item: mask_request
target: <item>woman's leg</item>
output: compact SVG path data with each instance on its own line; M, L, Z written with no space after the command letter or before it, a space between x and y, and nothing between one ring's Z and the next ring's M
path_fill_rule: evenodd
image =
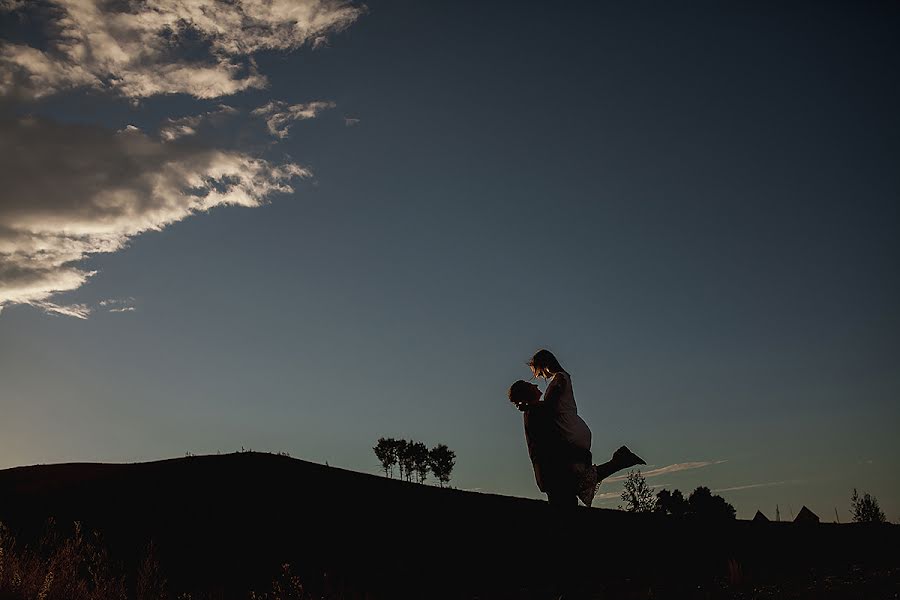
M646 463L643 459L636 455L623 445L613 453L612 458L605 463L596 466L598 482L618 471L627 468L638 465L645 465Z

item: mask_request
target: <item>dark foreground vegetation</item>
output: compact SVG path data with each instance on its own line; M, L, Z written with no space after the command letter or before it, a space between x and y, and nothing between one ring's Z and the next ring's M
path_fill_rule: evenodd
M0 520L7 524L0 535L0 600L248 599L293 600L371 598L555 598L561 587L580 598L897 598L900 588L900 527L888 524L817 524L683 521L665 515L589 509L559 515L542 502L426 486L343 470L270 454L241 453L125 465L73 464L26 467L0 471Z

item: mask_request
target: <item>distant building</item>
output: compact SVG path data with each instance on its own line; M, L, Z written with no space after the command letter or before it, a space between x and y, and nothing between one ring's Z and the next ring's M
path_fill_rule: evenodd
M755 522L770 522L770 520L759 510L758 509L752 521Z
M795 523L819 523L820 521L819 517L804 505L794 520Z

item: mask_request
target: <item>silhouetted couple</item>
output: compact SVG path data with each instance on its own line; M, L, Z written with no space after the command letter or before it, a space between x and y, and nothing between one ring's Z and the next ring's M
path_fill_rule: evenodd
M561 366L553 354L547 350L539 350L528 363L534 376L548 380L546 392L542 393L537 385L523 380L516 381L509 389L508 397L523 414L526 442L539 489L546 494L551 505L563 507L576 507L579 499L587 506L591 506L598 484L606 477L619 470L646 463L625 446L619 447L608 462L598 465L592 465L590 428L578 414L570 375Z

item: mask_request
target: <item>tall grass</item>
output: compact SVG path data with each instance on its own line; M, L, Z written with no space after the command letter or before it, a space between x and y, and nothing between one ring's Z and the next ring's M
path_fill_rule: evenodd
M20 546L7 528L0 523L0 598L7 600L122 600L129 598L140 600L156 600L163 597L158 595L137 596L129 593L125 578L112 562L97 533L85 535L80 524L75 522L73 534L64 538L60 536L55 524L51 521L36 547Z
M37 544L33 546L20 545L10 530L0 522L0 600L202 600L210 595L185 593L170 596L167 579L160 565L154 545L150 542L137 565L130 569L111 558L98 532L85 533L80 523L76 522L70 535L62 536L52 519ZM284 564L279 574L273 579L270 590L248 592L249 600L322 600L323 596L313 594L306 590L298 577L291 573L289 564Z

